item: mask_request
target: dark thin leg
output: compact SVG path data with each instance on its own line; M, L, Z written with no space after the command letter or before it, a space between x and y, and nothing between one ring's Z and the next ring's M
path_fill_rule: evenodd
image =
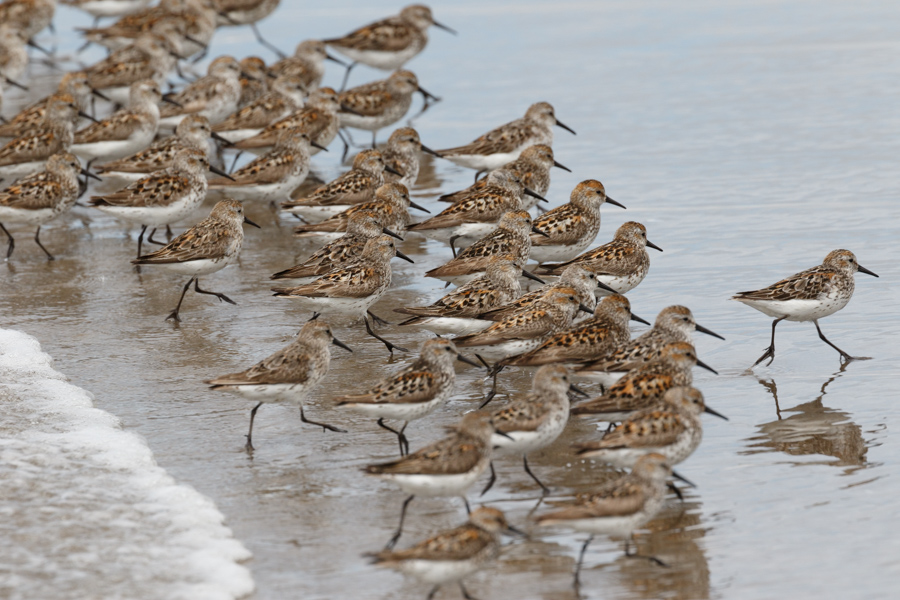
M343 144L343 149L341 157L342 164L346 159L350 146L348 142L345 138L341 130L339 128L338 132L338 136Z
M166 231L167 241L171 241L171 240L173 236L173 232L169 224L167 224L166 227Z
M850 361L854 359L854 358L839 348L827 339L824 335L819 325L817 320L813 320L814 323L818 332L820 339L833 348L839 352L843 360Z
M449 241L449 245L451 249L453 255L453 259L457 257L457 250L455 246L455 241L461 236L455 235L450 237Z
M162 246L166 245L166 242L159 241L154 239L153 237L157 230L156 228L153 228L147 238L146 242Z
M38 226L35 235L34 239L36 243L45 253L47 255L48 261L54 261L55 257L46 249L40 241L39 236L40 230L40 226Z
M345 90L349 77L351 70L358 64L354 61L349 64L346 68L345 74L341 86L340 91L342 92Z
M440 584L438 584L433 587L426 598L426 600L432 600L439 589L440 588Z
M167 316L165 320L173 319L177 322L180 322L179 311L184 298L186 293L195 279L192 277L185 286L179 301L174 311Z
M461 580L458 583L460 589L463 596L466 600L477 600L476 598L470 595Z
M389 550L393 548L401 536L406 513L409 503L413 500L415 496L411 494L403 503L401 511L400 521L397 530L384 548Z
M490 369L492 373L492 385L491 389L488 393L484 402L479 406L479 410L483 408L493 400L497 393L497 377L501 371L506 367L502 366L499 367L495 366ZM481 359L484 364L485 360Z
M630 539L626 541L625 556L629 558L639 558L651 561L658 565L662 567L669 567L666 563L655 557L651 556L646 556L638 554L630 551Z
M216 296L220 301L224 301L236 306L236 303L224 294L203 290L199 288L199 278L194 278L194 286L195 292L200 293L198 294L212 295Z
M376 139L377 131L373 131L372 136L372 149L376 149L377 147Z
M348 432L346 430L327 424L310 420L305 417L304 411L302 405L300 408L301 417L301 421L304 423L320 426L325 430L329 430L335 432L344 433Z
M550 489L539 480L530 469L527 459L527 454L523 458L523 462L524 468L526 472L542 489L542 495L546 495L550 493Z
M252 453L254 449L252 442L252 432L255 416L257 411L260 406L262 406L263 402L259 402L251 411L250 425L248 433L246 436L247 440L245 447L245 451Z
M580 550L574 573L573 587L577 590L580 586L580 573L584 557L588 547L595 537L591 534L583 544Z
M466 497L462 496L467 514L468 515L472 514L471 513L471 509L468 501Z
M770 365L774 359L775 347L775 329L778 323L787 317L782 317L775 320L772 324L772 334L771 341L770 345L765 352L753 365L754 368L756 366L767 358L771 359L766 366Z
M138 240L137 258L140 258L142 254L142 248L144 237L147 227L146 225L142 225L141 231L139 235Z
M14 250L15 244L14 239L5 227L0 222L0 228L7 237L8 239L8 249L6 257L7 261L12 255Z
M479 179L480 176L486 172L483 170L477 170L474 177L474 181L477 183Z
M392 428L384 423L384 417L377 420L377 425L397 435L401 456L408 454L409 448L408 440L403 432L408 424L406 421L403 426L399 431Z
M372 318L374 322L380 326L386 326L391 324L391 323L381 318L374 314L371 310L367 310L367 314Z
M404 352L409 352L409 350L398 346L386 340L374 332L371 327L367 318L365 317L363 318L366 330L369 335L382 342L387 348L392 355L394 350L395 349Z
M265 40L261 35L255 23L250 24L250 25L257 39L262 45L275 53L280 59L284 59L287 56L279 49Z
M490 477L488 483L482 491L480 495L481 496L485 495L493 486L496 480L496 475L492 460L489 464L490 468ZM467 507L468 510L468 504Z

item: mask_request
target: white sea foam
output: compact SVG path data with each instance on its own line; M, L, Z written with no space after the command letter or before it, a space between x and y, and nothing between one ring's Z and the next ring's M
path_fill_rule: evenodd
M93 407L91 394L66 382L64 376L52 369L51 360L34 338L20 332L0 329L0 526L3 542L0 546L0 598L108 599L117 598L214 600L239 598L253 592L254 584L249 570L240 563L252 556L223 523L224 518L211 501L187 485L179 484L155 463L151 450L137 434L122 430L115 416Z

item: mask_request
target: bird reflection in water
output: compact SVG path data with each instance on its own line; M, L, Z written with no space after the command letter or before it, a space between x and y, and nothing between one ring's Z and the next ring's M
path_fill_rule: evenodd
M831 457L837 460L816 461L812 464L827 464L846 467L866 467L867 446L860 427L852 421L849 414L823 405L822 400L827 393L826 389L834 381L842 376L849 363L844 363L841 368L822 384L818 396L813 400L785 410L780 407L777 386L774 380L758 380L774 398L777 420L758 425L759 434L747 440L749 449L743 454L754 454L762 452L779 451L793 456L816 455ZM795 464L810 464L806 461Z

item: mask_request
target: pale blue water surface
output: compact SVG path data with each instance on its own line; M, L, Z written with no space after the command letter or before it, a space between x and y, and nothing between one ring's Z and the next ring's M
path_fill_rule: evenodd
M606 206L599 244L627 220L641 221L664 254L653 253L650 276L629 295L634 311L649 320L667 304L687 304L700 323L727 337L725 343L702 335L695 339L701 358L721 373L696 372L696 384L730 422L709 419L702 447L678 470L697 484L683 506L675 502L638 537L639 549L669 562L669 569L622 557L621 543L599 538L587 554L581 595L591 598L894 598L900 575L900 513L898 506L897 374L900 362L897 252L900 61L900 5L881 1L635 2L432 2L435 17L461 32L455 37L432 28L428 49L408 65L428 90L444 99L413 121L424 142L434 149L464 143L489 128L520 116L531 102L547 100L578 136L557 129L554 151L574 173L554 171L549 200L561 204L578 181L596 177L627 210ZM126 428L142 435L167 474L212 498L236 538L254 555L248 562L259 598L422 598L429 587L368 565L361 553L379 549L391 534L404 495L390 485L362 476L360 466L395 454L395 440L367 419L330 410L328 399L398 367L407 357L392 359L357 328L339 328L338 335L356 349L352 356L336 349L330 377L309 404L310 417L340 423L351 431L341 436L301 425L295 409L265 406L258 413L253 460L242 451L250 403L206 390L202 379L244 368L287 342L308 315L270 295L267 277L311 249L291 239L289 219L278 220L265 205L247 209L266 229L248 230L241 264L205 279L206 286L234 297L237 308L189 294L180 328L162 321L180 292L181 279L147 269L139 278L128 267L135 242L116 221L83 208L44 229L43 241L59 258L48 265L24 228L12 229L21 240L11 264L0 267L0 325L34 335L73 383L94 393L96 406L119 417ZM768 343L770 319L728 298L821 262L835 248L849 248L879 279L860 274L850 306L821 324L828 338L850 353L873 358L841 367L837 354L818 339L812 324L781 324L775 364L747 371ZM538 532L528 541L511 544L497 566L470 579L469 590L480 598L572 598L571 571L582 538L560 532ZM400 8L386 3L335 1L319 4L288 2L260 26L270 40L286 50L305 38L334 36ZM395 263L395 285L376 310L387 317L392 307L436 299L442 286L420 274L450 257L448 249L412 235L401 247L417 264ZM607 469L574 460L568 444L591 434L592 425L575 423L553 447L532 457L532 466L560 497L609 478ZM538 494L516 459L500 459L497 485L484 498L525 529ZM435 438L484 394L478 374L461 368L457 394L445 409L408 429L413 449ZM411 506L402 546L464 519L459 500L417 500ZM472 172L428 158L414 194L435 213L435 195L468 185ZM272 55L256 44L249 29L219 31L211 53ZM79 586L65 589L73 597L103 596L110 583L88 562ZM79 45L70 28L89 20L61 8L57 22L61 53ZM342 172L338 145L314 158L314 171L324 180ZM27 521L16 533L26 540L64 535L50 523ZM505 394L528 389L528 374L509 373L501 379ZM413 348L429 335L389 328L385 335ZM120 528L110 528L96 543L112 550L124 542ZM352 85L384 76L358 66ZM17 583L20 598L42 587L26 578ZM329 64L325 84L339 86L343 72ZM458 590L449 585L438 598L458 598ZM10 92L4 114L21 99ZM8 573L16 563L0 550Z

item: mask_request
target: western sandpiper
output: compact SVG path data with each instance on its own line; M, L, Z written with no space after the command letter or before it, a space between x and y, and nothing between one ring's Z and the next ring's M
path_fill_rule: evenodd
M424 152L435 155L434 151L422 144L416 130L410 127L404 127L396 130L391 134L386 147L381 151L386 167L390 169L384 180L400 183L411 189L416 182L420 168L419 153Z
M415 74L404 69L393 73L386 79L373 82L344 91L339 94L341 109L339 114L341 126L360 129L372 132L372 147L376 147L376 137L378 130L390 126L404 117L411 106L413 93L419 91L427 98L436 98L421 87Z
M573 264L577 264L597 274L599 280L620 294L626 293L641 283L649 271L650 261L646 246L662 251L663 250L647 239L646 227L636 222L626 222L618 228L612 241L565 262L556 264L544 264L539 267L541 274L560 275L564 269Z
M270 77L267 65L262 58L255 56L243 57L239 62L241 69L239 80L241 87L241 93L238 103L238 110L254 102L263 97L266 93L270 91L269 81Z
M384 173L386 166L379 150L365 150L356 156L350 171L304 195L292 200L282 203L281 208L302 217L305 221L313 223L320 222L346 210L351 206L371 201L374 196L375 190L385 184Z
M210 137L219 139L211 129L209 122L203 115L190 115L180 122L174 135L155 142L147 148L127 157L100 165L96 170L101 176L128 181L136 181L152 173L173 166L177 154L184 149L196 150L208 156L210 152Z
M299 237L308 237L317 236L326 239L338 238L342 233L347 231L349 219L352 215L359 212L375 214L381 224L395 233L402 236L410 222L409 207L425 210L410 200L409 193L406 187L401 184L387 183L376 189L373 201L354 205L322 222L310 225L302 225L295 228L295 234Z
M0 191L0 228L8 238L7 260L11 257L15 246L13 237L6 229L2 223L24 223L38 226L33 239L50 260L54 260L54 256L41 244L39 237L41 226L72 208L80 192L78 174L82 173L93 178L98 178L82 168L78 158L71 154L64 152L51 156L47 161L46 170L18 180L15 184Z
M484 273L439 299L429 306L396 308L395 312L414 316L400 323L400 325L417 325L441 335L447 334L466 335L480 331L490 326L493 322L478 318L480 314L495 307L503 305L519 296L521 292L519 279L523 271L522 262L510 255L499 255L491 258Z
M10 24L0 20L0 83L10 84L21 89L28 89L20 80L28 65L29 60L26 45L27 38L23 37L23 33Z
M702 440L703 432L701 414L705 412L726 420L725 416L706 406L701 391L692 387L676 387L668 389L657 405L634 413L614 429L606 433L601 440L575 444L576 453L582 457L597 458L618 468L632 468L641 457L654 453L664 456L667 463L673 466L682 462L696 450Z
M518 158L524 149L535 144L552 145L553 135L551 127L557 125L575 134L575 132L556 118L553 106L546 102L540 102L530 106L524 117L503 125L483 135L467 145L436 151L443 157L461 166L483 171L496 169Z
M329 60L345 66L343 62L328 54L325 44L319 40L307 40L298 44L293 55L282 59L272 65L269 70L273 75L280 76L286 75L295 77L299 80L306 90L311 91L319 88L325 72L324 60Z
M296 301L303 307L319 313L363 319L368 333L383 343L391 353L396 346L376 334L372 331L366 316L371 306L380 299L390 286L392 275L390 260L397 256L412 263L411 259L397 249L393 239L389 236L382 235L367 242L359 258L350 264L337 268L309 283L294 287L271 288L277 297L288 298Z
M82 111L87 107L89 97L93 94L105 97L101 94L92 89L87 80L86 75L82 72L71 72L63 75L58 85L56 94L44 98L22 110L7 123L0 125L0 137L18 137L31 132L36 127L40 127L44 119L48 104L55 95L70 95L75 105Z
M221 301L237 304L224 294L199 289L199 277L216 272L235 262L239 255L243 240L243 222L258 227L244 216L242 204L233 200L223 200L216 204L207 218L175 238L165 246L150 254L142 256L131 262L137 265L150 265L157 266L178 274L189 275L191 278L185 286L175 310L165 318L180 321L179 312L185 295L193 282L196 293L214 295Z
M561 509L538 516L537 521L540 526L558 526L590 534L581 549L574 574L574 584L576 588L580 585L580 572L585 553L595 535L608 535L626 538L626 556L639 556L630 552L629 547L634 531L652 519L663 507L668 477L672 476L693 485L681 476L673 472L663 456L658 454L650 454L638 460L631 473L602 485L594 492L577 496L574 500L561 504ZM663 565L660 560L650 557L643 557Z
M422 581L434 585L427 598L431 600L443 584L457 582L464 597L470 600L474 598L465 587L462 580L469 575L484 569L497 559L500 553L499 533L505 532L523 535L520 531L508 525L504 514L500 510L490 507L479 507L471 513L467 523L454 529L442 532L407 549L397 551L387 550L369 555L377 566L395 569Z
M631 413L651 406L660 399L669 388L681 386L690 386L693 380L692 373L693 366L699 366L715 374L716 371L698 359L693 346L686 342L673 342L663 347L658 358L628 372L600 396L573 408L571 414L583 416L600 416L603 420L611 422L620 422L630 417Z
M492 258L501 255L512 255L518 263L525 265L530 254L531 242L532 222L530 214L525 211L512 211L503 215L498 223L497 229L477 242L458 253L454 258L443 265L425 273L425 277L433 277L459 286L484 273Z
M161 85L165 82L166 77L176 64L176 56L181 46L175 24L166 24L162 31L148 32L136 40L133 44L111 53L108 57L85 69L90 85L99 90L117 104L128 104L130 97L130 89L133 84L150 79Z
M24 40L29 40L47 27L51 25L56 7L56 0L6 0L0 4L0 23L7 24L15 29Z
M307 283L335 269L349 264L357 259L361 254L367 241L385 234L400 239L398 235L387 228L382 226L376 214L369 212L355 212L348 217L347 232L341 237L323 247L301 263L271 276L273 280L291 279L299 283Z
M217 17L216 25L221 26L234 26L249 25L258 41L264 46L274 52L280 57L284 56L283 52L263 38L255 23L270 15L278 6L281 0L213 0L212 4L215 8Z
M410 5L401 10L399 15L381 20L360 28L342 37L324 40L326 44L330 45L353 61L347 68L344 80L344 86L355 63L361 63L381 70L394 70L400 68L423 49L427 43L427 28L432 25L454 34L454 30L434 20L430 8L423 5Z
M462 348L472 348L476 355L492 360L499 360L511 355L523 354L539 346L550 336L570 326L579 309L592 312L579 302L577 292L574 288L559 287L530 306L497 322L480 332L455 338L457 345Z
M535 144L524 149L517 159L500 167L514 173L522 182L524 186L542 197L547 194L550 184L550 170L554 166L570 172L572 171L555 160L552 148L545 144ZM455 203L488 184L486 177L478 180L470 187L460 191L443 195L437 201ZM527 210L533 207L537 201L536 197L523 198L523 209Z
M138 257L140 257L144 233L149 226L153 228L148 239L151 241L156 228L172 224L190 215L205 200L207 189L206 170L219 171L210 165L203 151L185 147L177 153L171 166L136 181L119 191L102 196L92 196L88 203L104 212L131 223L142 225L138 241ZM224 209L217 213L220 217L227 214Z
M637 368L659 357L664 347L672 342L682 342L693 343L692 334L696 331L724 340L722 336L696 323L691 311L685 306L674 305L666 308L659 313L652 328L637 338L612 349L606 354L578 368L577 375L607 385L614 383L627 372Z
M409 229L430 238L451 244L455 251L456 246L468 246L496 229L498 220L507 212L522 210L522 194L537 195L530 190L525 189L520 180L511 171L499 169L489 174L487 185L463 199L446 208L437 215L423 222L413 225Z
M49 157L55 154L68 151L74 138L74 123L77 119L79 110L71 95L58 94L53 97L48 105L42 124L38 127L10 141L0 149L0 178L13 179L35 173L41 170Z
M304 413L303 401L317 388L328 372L331 358L330 345L335 345L352 352L350 348L334 336L330 327L324 320L312 319L304 325L297 336L290 344L243 371L218 377L204 382L210 385L212 390L231 392L258 403L251 409L250 425L245 446L246 451L253 451L252 433L256 412L263 403L285 403L300 406L301 422L340 432L346 431L330 425L308 420Z
M170 105L160 108L160 127L172 131L187 114L202 114L214 125L222 121L229 115L237 110L241 92L240 78L241 67L237 60L230 56L220 56L210 63L207 75L191 83L178 93L169 97Z
M308 134L300 127L284 130L274 148L268 153L259 157L228 176L214 179L209 182L210 190L221 190L226 196L242 201L269 201L274 202L288 198L290 193L305 180L309 172L311 142Z
M811 321L815 324L820 339L839 352L842 360L853 360L851 356L829 341L821 331L818 320L839 311L849 302L855 289L854 274L858 271L877 277L875 273L859 264L854 254L848 250L838 249L829 253L821 265L803 271L760 290L742 292L731 298L746 304L775 319L772 324L771 344L753 366L769 358L769 365L774 359L774 338L776 325L783 320L804 322Z
M270 150L277 140L282 130L298 127L303 127L313 141L322 146L327 147L337 135L340 125L338 114L339 104L337 93L331 88L325 87L317 90L310 95L304 108L267 126L258 134L236 143L234 147L239 150L247 150L257 154L262 154ZM315 146L311 153L316 154L319 150Z
M491 440L495 430L489 412L477 411L465 414L450 435L396 461L369 465L364 468L365 472L395 483L409 495L403 503L399 525L395 533L387 545L388 550L393 547L402 534L403 523L408 505L415 496L437 497L460 496L468 504L465 497L466 492L488 468L491 455Z
M149 146L157 134L159 122L159 109L158 104L162 98L159 86L154 80L145 80L131 85L130 102L128 108L113 113L110 117L76 132L71 151L86 160L110 161L128 156Z
M570 403L568 394L571 387L569 370L565 366L555 365L545 365L536 372L533 380L531 392L520 396L516 396L505 406L493 412L492 420L497 431L504 435L494 435L491 442L496 454L519 454L523 456L523 463L526 473L541 487L544 494L550 493L550 489L534 475L529 466L527 458L528 453L542 449L552 444L564 430L568 420Z
M337 405L378 419L377 425L397 435L401 457L409 453L409 443L404 433L409 422L425 417L447 401L453 392L456 378L454 362L458 360L477 367L481 365L460 354L452 341L440 338L424 341L418 359L364 391L335 398ZM403 425L398 431L385 424L385 419L403 421Z
M564 261L573 258L592 244L599 231L601 223L600 208L605 202L624 208L622 204L608 197L602 184L595 180L587 180L578 184L571 193L570 202L546 212L534 221L534 227L542 233L532 235L532 244L531 259L541 263L552 261Z
M616 294L605 297L597 304L593 317L571 328L552 335L540 346L525 354L502 360L500 365L521 366L536 366L559 363L569 365L595 359L608 353L629 341L630 333L628 325L629 320L645 321L631 313L629 300L624 296Z
M278 77L272 84L270 90L254 101L250 102L215 125L213 130L231 143L235 143L257 135L266 127L275 121L281 119L302 109L303 101L306 96L305 89L302 83L298 78L287 75Z

